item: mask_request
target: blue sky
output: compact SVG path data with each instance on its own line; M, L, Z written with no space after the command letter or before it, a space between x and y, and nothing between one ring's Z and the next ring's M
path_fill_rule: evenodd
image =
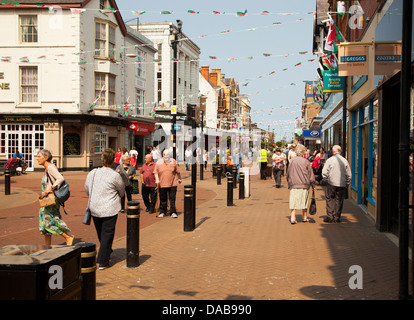
M292 136L294 125L287 122L301 116L300 111L305 87L303 81L316 79L317 57L312 54L313 28L313 14L308 14L315 11L316 0L290 0L222 1L213 0L207 1L167 1L163 0L147 1L118 0L117 4L125 21L134 18L132 10L147 12L139 16L141 22L175 21L179 19L183 21L183 32L201 48L200 65L208 65L212 68L221 68L226 77L232 77L239 82L241 94L249 94L252 108L252 121L257 122L260 128L275 130L276 140L281 139L285 134L288 138ZM172 11L172 15L161 15L160 11ZM235 12L243 12L247 10L246 16L237 16ZM189 14L188 10L199 12L198 14ZM263 10L271 13L266 15L260 14ZM208 56L215 56L218 60L211 60ZM222 14L212 14L215 10ZM265 58L264 53L272 55ZM274 25L275 21L283 24ZM306 54L298 54L305 51L309 52ZM232 32L221 33L228 30ZM302 64L295 67L298 62ZM309 62L312 58L316 61Z

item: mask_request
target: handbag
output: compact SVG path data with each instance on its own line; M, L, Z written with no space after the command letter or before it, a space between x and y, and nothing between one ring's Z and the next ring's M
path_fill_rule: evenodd
M57 202L62 206L65 214L67 215L67 213L65 209L65 204L64 206L65 201L67 201L70 196L70 192L69 188L70 186L69 184L65 179L57 189L53 190L53 193ZM48 173L49 172L46 172L48 179L53 186L53 182L51 178Z
M138 180L134 179L131 180L132 186L132 194L139 194L139 185Z
M91 190L90 195L89 193L88 205L86 209L85 216L84 214L83 224L88 225L90 225L91 219L91 212L89 207L93 189L94 180L96 173L97 170L96 170L93 176Z
M312 192L312 197L309 209L309 214L311 215L315 215L316 213L316 201L315 197L314 188Z
M45 207L53 205L57 204L56 203L56 199L54 194L52 193L50 193L44 196L43 195L39 196L39 201L40 207Z

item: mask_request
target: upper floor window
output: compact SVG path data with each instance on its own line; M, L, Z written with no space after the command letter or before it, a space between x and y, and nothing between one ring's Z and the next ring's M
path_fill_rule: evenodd
M20 67L20 99L21 103L27 103L38 102L38 67Z
M97 100L97 105L102 106L114 106L116 101L116 76L106 73L95 73L95 96L97 97L102 89L102 92L98 101Z
M23 15L19 17L20 29L20 42L23 43L37 43L38 41L38 31L37 20L37 16L35 16Z
M146 56L144 52L138 49L136 49L137 60L136 67L136 76L138 77L145 78L145 68Z
M114 52L116 41L115 31L115 27L108 23L102 22L95 22L95 55L101 57L108 57L115 60L115 52Z
M106 0L100 0L99 3L100 10L104 10L105 8L105 4Z

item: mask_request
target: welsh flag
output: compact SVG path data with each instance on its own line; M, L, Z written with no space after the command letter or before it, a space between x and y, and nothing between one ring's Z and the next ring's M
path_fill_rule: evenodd
M330 51L332 52L337 51L337 44L345 40L341 33L339 29L334 22L331 16L329 16L330 21L330 25L324 48L326 51Z
M321 61L323 66L329 70L332 68L331 62L326 55L322 52L321 55Z

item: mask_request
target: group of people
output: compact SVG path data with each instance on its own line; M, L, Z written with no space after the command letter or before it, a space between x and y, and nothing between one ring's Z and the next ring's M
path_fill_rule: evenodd
M107 148L101 154L102 166L89 172L86 179L84 187L89 199L88 204L100 244L97 261L101 270L108 267L111 253L118 213L125 211L125 196L128 201L132 200L132 181L136 173L136 167L131 164L131 160L137 157L136 149L132 148L130 152L118 148L118 154L113 149ZM177 218L177 213L175 202L178 184L182 182L178 165L175 159L171 158L169 150L164 150L162 157L155 162L151 153L146 154L145 161L139 172L142 185L142 195L147 212L155 213L156 200L158 190L160 199L158 218L167 215L167 206L169 200L171 217ZM50 246L52 235L61 236L65 239L67 245L73 245L74 236L60 214L60 205L57 201L54 205L39 208L39 231L45 238L45 244ZM46 196L58 189L64 180L63 176L52 162L52 155L50 151L43 149L37 153L37 163L45 168L45 173L41 182L42 196Z

